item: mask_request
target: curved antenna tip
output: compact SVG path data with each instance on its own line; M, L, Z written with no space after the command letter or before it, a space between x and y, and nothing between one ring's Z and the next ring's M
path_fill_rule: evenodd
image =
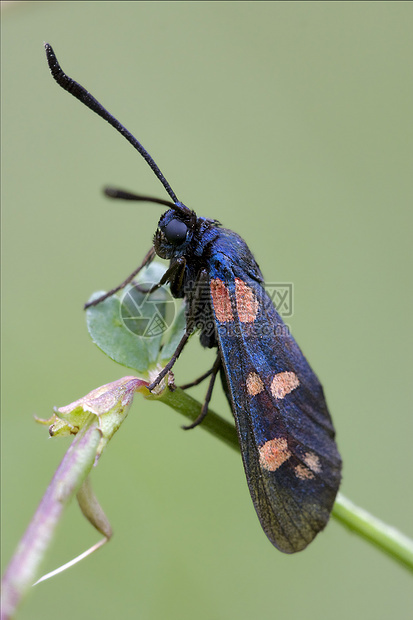
M111 198L117 198L118 196L118 190L112 187L106 187L103 189L103 193L107 196Z
M148 152L136 138L112 115L82 86L67 75L63 71L50 44L44 43L48 65L53 77L59 85L95 113L106 121L128 140L131 145L135 148L147 163L163 186L174 203L178 202L177 197L158 166Z

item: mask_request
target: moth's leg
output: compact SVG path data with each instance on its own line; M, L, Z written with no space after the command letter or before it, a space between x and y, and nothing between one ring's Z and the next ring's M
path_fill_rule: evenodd
M180 389L185 390L191 387L198 385L209 376L213 372L213 368L212 368L195 380L189 383L180 386L179 385Z
M171 369L175 363L187 342L191 334L195 331L196 327L195 321L193 320L195 304L198 302L197 294L199 289L199 284L203 277L204 273L202 271L197 279L194 296L191 302L191 307L187 318L187 322L185 332L179 343L175 352L170 360L155 379L147 388L151 391L154 389ZM179 282L182 282L184 272L186 263L185 259L182 257L166 272L161 280L170 281L170 277L171 273L179 277ZM178 268L182 270L179 274Z
M97 305L123 288L132 281L137 274L146 266L151 263L154 258L156 254L153 246L145 256L140 266L136 269L118 286L112 289L108 292L94 300L85 304L84 309Z
M221 365L221 357L218 351L217 357L213 366L210 372L211 376L208 388L203 406L199 415L194 422L187 426L182 427L185 431L193 428L200 424L206 416L208 411L208 406L211 398L216 377Z
M145 293L151 294L165 284L171 281L176 278L179 278L179 288L181 288L186 265L186 260L184 257L180 257L172 266L170 266L164 274L159 282L148 289L144 289L137 284L135 286L140 292Z
M170 360L162 370L156 378L148 387L151 392L160 382L171 369L175 363L192 333L192 330L189 330L187 326L187 328L173 355Z

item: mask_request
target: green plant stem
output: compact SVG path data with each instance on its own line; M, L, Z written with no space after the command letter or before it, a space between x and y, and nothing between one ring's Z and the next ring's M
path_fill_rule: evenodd
M390 526L356 505L339 492L334 506L332 516L342 524L392 557L413 572L413 541L406 536L394 527Z
M60 572L102 545L111 535L111 529L100 506L96 507L96 498L85 480L94 463L102 440L101 421L96 414L87 418L85 424L76 436L55 474L5 573L2 583L2 609L1 620L7 620L13 617L20 601L33 582L63 511L72 497L82 487L79 497L79 503L84 514L98 530L105 535L105 539L77 558L47 576ZM394 528L384 523L338 493L332 514L335 519L391 557L409 570L413 571L413 541ZM179 388L173 391L167 389L157 396L144 389L146 383L142 380L132 378L134 391L142 391L148 400L159 400L177 411L192 421L196 420L201 410L202 405ZM235 426L210 410L200 427L225 443L233 449L240 451ZM123 402L124 393L118 394L120 387L125 387L125 378L130 383L131 377L127 377L105 387ZM124 405L119 412L116 408L111 419L116 431L126 416ZM102 397L100 388L83 398L90 403L91 394L98 404ZM104 409L101 413L112 410L113 402L99 404ZM131 387L128 393L128 409L132 399ZM113 435L112 426L108 436Z
M234 424L225 420L210 409L208 409L208 414L202 422L199 427L221 440L235 450L239 452L239 444L236 431ZM202 405L190 396L182 389L176 388L173 392L167 389L157 399L180 413L186 417L192 422L196 420L200 413Z
M413 572L413 541L393 527L386 524L363 509L355 505L348 499L339 493L333 508L332 516L338 521L358 535L371 543L405 567ZM166 389L158 399L193 421L197 418L203 405L178 388L172 392ZM207 415L200 427L235 449L239 451L239 445L234 425L226 421L213 411L209 410Z
M98 420L96 416L91 415L90 420L77 435L66 453L44 495L37 510L20 542L16 551L4 575L2 582L2 602L1 619L6 620L13 617L22 598L33 583L38 573L40 565L50 544L57 525L66 506L79 489L93 465L102 436L101 431L97 428Z

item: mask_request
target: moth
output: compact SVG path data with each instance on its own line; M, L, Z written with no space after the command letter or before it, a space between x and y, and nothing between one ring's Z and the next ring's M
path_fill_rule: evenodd
M341 460L335 441L335 433L321 385L300 349L284 324L264 288L264 280L258 265L245 242L238 234L221 226L217 220L201 217L180 201L153 159L136 138L125 128L84 88L63 72L50 45L45 43L47 59L53 77L60 86L109 123L128 140L146 161L168 193L170 201L113 189L105 190L109 196L126 200L149 201L166 206L167 210L160 218L152 246L139 267L120 285L89 305L99 303L125 286L156 256L169 260L169 266L161 280L151 291L167 283L174 298L184 298L186 305L186 325L185 332L172 358L149 387L151 391L170 371L191 335L198 330L202 347L218 349L214 365L202 378L209 377L209 386L200 416L189 428L199 424L206 414L216 378L219 374L235 420L245 472L252 500L263 530L273 545L284 553L302 551L327 524L341 480Z

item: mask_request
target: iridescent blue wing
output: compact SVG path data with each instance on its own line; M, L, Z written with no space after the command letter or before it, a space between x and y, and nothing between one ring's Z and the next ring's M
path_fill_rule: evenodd
M211 301L217 328L219 348L225 372L224 387L233 409L248 484L254 505L263 529L272 543L283 552L292 553L304 549L327 523L340 482L341 461L334 439L334 430L320 383L259 282L244 273L229 273L228 263L221 273L216 263L210 283Z

